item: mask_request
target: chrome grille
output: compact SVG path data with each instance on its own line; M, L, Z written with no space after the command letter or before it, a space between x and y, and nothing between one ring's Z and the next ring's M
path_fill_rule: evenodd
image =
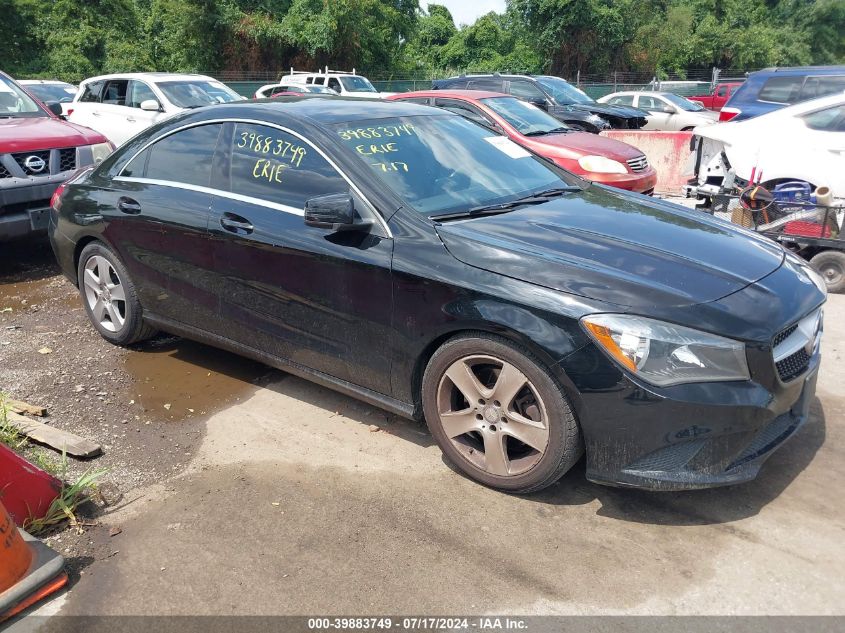
M65 148L59 150L59 154L60 164L59 171L62 172L73 170L76 168L76 148Z
M812 357L818 349L823 329L823 312L819 309L808 315L796 324L791 325L775 335L772 341L773 357L778 374L782 381L786 382L796 379L807 371Z
M44 151L28 152L12 154L12 157L24 172L27 176L49 176L51 171L50 166L50 150ZM40 171L27 166L31 158L37 158L43 161L43 167Z
M642 155L638 157L625 161L632 171L636 172L640 172L645 170L649 167L648 161L645 155Z

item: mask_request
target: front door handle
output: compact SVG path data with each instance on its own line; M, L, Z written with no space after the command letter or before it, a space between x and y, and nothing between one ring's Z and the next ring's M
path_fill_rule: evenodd
M223 214L220 220L221 226L228 231L237 234L250 234L254 231L254 227L249 220L239 215L227 212Z
M126 118L127 122L133 123L136 122L136 119L132 117L128 117Z
M119 210L124 213L129 214L136 215L141 213L141 206L138 202L131 198L127 197L120 197L117 205Z

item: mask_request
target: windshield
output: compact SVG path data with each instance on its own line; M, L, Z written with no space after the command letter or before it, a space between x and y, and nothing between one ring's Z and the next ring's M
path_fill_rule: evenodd
M0 75L0 118L7 118L44 117L49 116L30 96L16 85L6 78Z
M220 82L204 80L186 80L180 81L158 82L158 86L173 105L182 108L192 108L221 103L226 103L241 100L241 96Z
M561 133L570 130L564 124L533 105L512 97L496 97L479 100L503 118L521 134L531 136L537 136L552 133Z
M72 101L77 91L76 88L69 84L31 84L23 87L30 93L43 102L52 102L67 103Z
M548 189L570 186L580 181L573 176L570 182L564 181L559 172L507 138L498 135L457 115L440 115L393 118L343 123L334 126L340 140L358 159L369 165L380 180L420 213L438 215L448 212L465 211L478 206L507 202Z
M552 96L557 103L562 104L592 104L596 102L593 99L577 88L573 86L564 80L556 77L540 77L537 80Z
M367 78L359 76L345 76L338 78L347 92L377 92Z
M661 96L674 105L686 111L694 112L704 110L704 108L701 104L693 102L683 97L670 93L665 93Z

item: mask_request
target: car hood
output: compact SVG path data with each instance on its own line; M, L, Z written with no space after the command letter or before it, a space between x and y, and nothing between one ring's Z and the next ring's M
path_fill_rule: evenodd
M566 106L573 109L586 111L601 116L603 115L621 118L643 118L647 116L647 112L630 106L612 105L595 102L591 104L570 104Z
M671 204L651 200L592 184L584 191L562 196L541 205L526 207L508 213L437 224L437 230L445 246L454 257L468 265L564 292L618 305L633 310L648 310L656 307L685 306L714 301L731 294L768 275L782 264L784 257L782 248L770 241L699 213Z
M644 154L641 150L627 143L595 134L580 131L561 134L553 134L545 136L526 137L538 148L549 149L562 155L577 158L588 155L599 155L623 162L629 159L638 158Z
M35 118L0 118L0 153L34 151L106 142L106 138L90 129L57 118L47 117Z

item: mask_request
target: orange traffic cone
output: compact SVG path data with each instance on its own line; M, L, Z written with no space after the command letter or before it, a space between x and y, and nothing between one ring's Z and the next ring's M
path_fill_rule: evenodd
M24 531L17 528L1 502L0 504L0 622L4 621L67 584L67 576L63 569L63 558Z

